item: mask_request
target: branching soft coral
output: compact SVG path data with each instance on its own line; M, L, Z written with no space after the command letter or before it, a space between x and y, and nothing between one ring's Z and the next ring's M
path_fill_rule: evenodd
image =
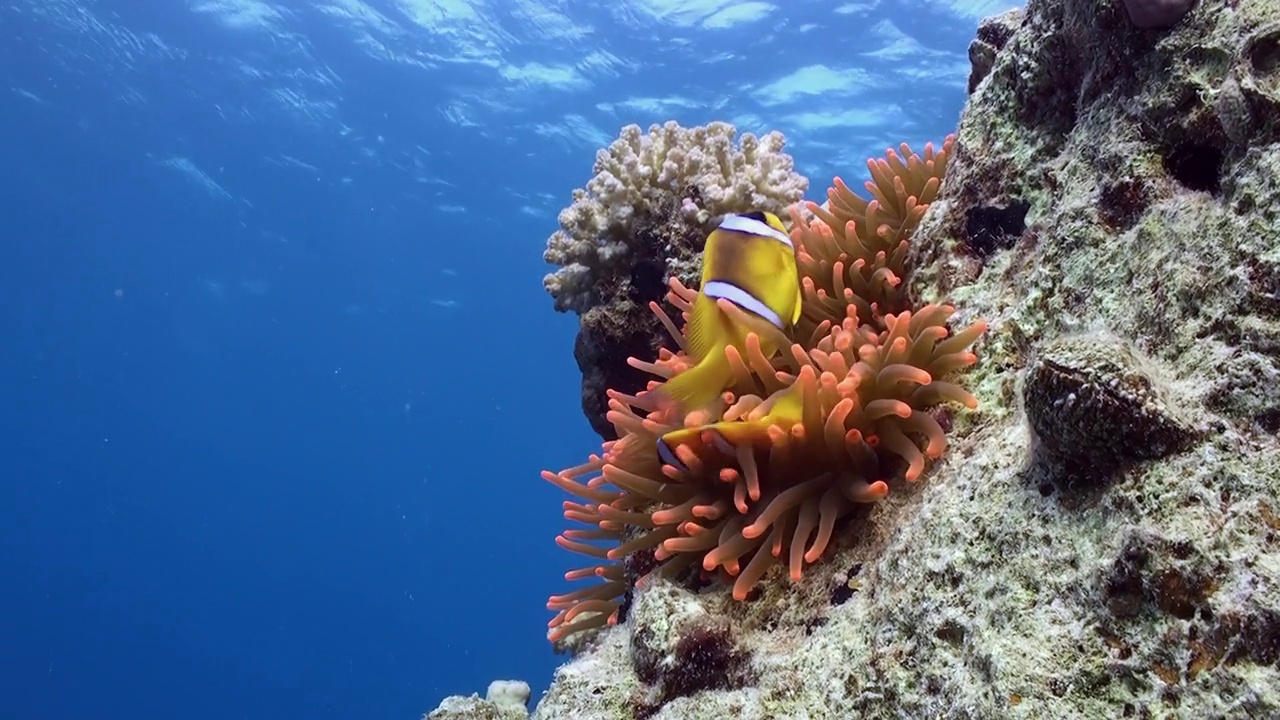
M551 639L616 622L621 599L634 582L650 575L676 577L692 571L712 575L732 586L733 597L743 600L775 564L784 564L792 581L825 553L841 521L859 504L883 499L895 477L913 482L946 447L945 433L929 409L947 401L974 408L977 400L948 377L977 359L967 348L986 330L981 321L953 334L946 324L955 310L942 304L898 310L905 300L890 292L858 294L876 283L895 289L903 277L906 237L924 214L921 198L934 199L951 138L939 153L919 158L903 145L904 161L890 151L888 161L873 162L872 202L860 199L837 180L830 209L810 206L818 220L798 222L792 233L800 257L807 302L817 305L808 326L793 337L780 335L763 344L788 349L777 357L765 357L759 335L749 334L744 345L725 350L736 379L716 407L684 417L652 400L652 391L690 366L676 323L655 303L652 307L681 347L650 362L632 359L632 364L661 378L635 397L611 391L609 418L619 436L585 464L543 477L576 498L565 502L565 517L586 527L566 531L556 539L561 546L594 559L595 563L567 574L569 581L597 577L601 582L549 600ZM681 467L661 463L655 447L668 431L720 423L672 449ZM697 292L672 279L667 299L686 316ZM728 314L743 312L723 300L719 307Z

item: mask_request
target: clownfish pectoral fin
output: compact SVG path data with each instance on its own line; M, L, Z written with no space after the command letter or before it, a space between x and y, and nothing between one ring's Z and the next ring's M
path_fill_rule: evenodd
M679 374L659 387L657 391L659 396L678 403L683 411L704 407L719 397L732 382L732 368L723 351L718 349L709 354L692 367Z
M799 321L802 311L802 298L803 300L802 290L799 284L796 285L796 291L795 306L790 321L790 325L793 326Z
M707 425L682 428L668 432L660 437L657 442L658 458L665 464L670 465L682 471L687 471L688 467L679 459L675 449L682 446L689 446L700 456L707 448L708 442L720 452L731 457L735 455L737 446L760 444L761 440L767 440L767 429L756 422L742 421L724 421Z
M690 318L685 329L685 341L689 355L696 360L702 360L718 349L717 345L728 342L724 336L724 324L721 320L720 312L716 305L716 300L700 292L694 301L690 313Z

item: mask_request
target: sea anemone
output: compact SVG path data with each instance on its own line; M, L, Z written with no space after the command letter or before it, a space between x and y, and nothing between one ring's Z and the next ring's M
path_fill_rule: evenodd
M804 319L809 328L828 320L841 323L848 305L855 306L863 322L873 322L882 315L909 309L909 301L903 287L909 237L938 193L955 137L948 136L939 150L927 143L922 155L916 155L905 142L900 147L901 155L889 148L884 158L867 160L871 180L864 184L872 199L860 197L836 176L825 207L808 201L805 206L819 221L811 222L793 207L792 218L801 235L797 256L804 292Z
M672 318L656 303L650 305L679 345L650 362L632 358L631 364L659 378L635 396L610 391L608 419L619 435L584 464L542 477L575 497L564 504L566 519L586 526L561 533L557 543L596 562L566 574L568 580L598 578L601 582L549 599L551 640L616 622L623 597L635 583L652 576L678 578L694 572L723 581L742 601L776 563L784 565L793 582L828 549L842 520L859 504L883 499L892 479L918 480L928 462L946 450L944 430L929 410L944 402L975 408L977 399L948 377L977 360L969 347L987 328L981 321L953 333L947 324L955 309L938 303L907 310L901 289L907 237L923 215L922 199L935 197L952 137L936 155L928 145L924 160L902 145L904 161L890 149L887 160L872 161L871 201L862 200L838 180L827 209L811 204L812 221L793 208L793 231L805 295L807 324L788 337L779 332L770 344L787 350L774 357L765 357L759 335L749 334L743 346L725 350L736 379L715 407L684 415L654 400L654 390L689 367L684 340ZM670 431L716 422L734 432L706 431L673 448L682 468L662 463L656 450L659 438ZM666 299L686 317L696 292L672 278ZM780 419L774 407L799 400L800 417ZM743 312L721 300L723 312Z

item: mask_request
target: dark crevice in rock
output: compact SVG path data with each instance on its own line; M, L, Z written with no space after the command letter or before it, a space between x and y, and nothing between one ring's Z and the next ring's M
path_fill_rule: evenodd
M1178 184L1188 189L1218 195L1221 189L1221 175L1224 157L1222 149L1215 144L1193 140L1185 140L1174 145L1165 152L1162 165Z
M630 288L631 299L638 304L647 306L648 302L653 299L659 298L665 293L667 268L665 262L644 262L636 265L632 270L630 281Z
M1255 74L1264 75L1280 72L1280 28L1274 28L1251 39L1245 50L1245 54L1252 70Z
M830 601L832 605L839 605L844 603L853 597L860 583L859 576L863 568L863 563L855 563L848 571L845 578L841 581L835 584L831 590Z
M965 214L965 229L964 236L965 246L978 257L985 258L1000 250L1009 249L1026 230L1025 218L1030 206L1026 201L1016 200L1004 206L981 206L968 209Z

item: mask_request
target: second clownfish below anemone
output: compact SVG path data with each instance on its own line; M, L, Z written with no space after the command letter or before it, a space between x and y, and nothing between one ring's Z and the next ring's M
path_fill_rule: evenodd
M657 443L659 459L663 464L672 466L683 473L690 469L678 457L675 448L682 446L697 448L713 443L724 455L734 456L738 448L756 446L769 441L769 429L773 426L788 428L803 420L803 396L796 384L788 391L771 398L771 404L757 409L766 411L756 419L724 421L669 431L660 437Z
M685 329L685 349L693 363L691 367L666 382L656 390L660 403L676 403L683 412L704 407L719 397L732 382L733 370L725 351L730 345L742 349L749 333L756 332L761 338L761 350L767 358L775 353L777 332L762 332L751 323L766 324L779 331L785 331L797 322L801 313L801 290L794 246L781 220L774 213L758 212L726 215L708 237L703 254L700 286ZM730 316L717 304L723 300L744 311Z

